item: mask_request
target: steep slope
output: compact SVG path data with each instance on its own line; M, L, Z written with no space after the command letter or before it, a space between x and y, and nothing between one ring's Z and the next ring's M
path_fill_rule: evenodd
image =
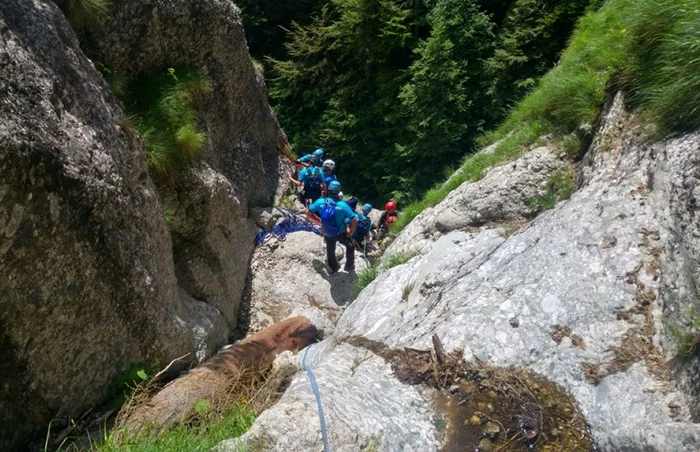
M278 186L280 166L276 148L280 130L266 102L265 87L248 56L238 13L230 2L120 2L109 23L119 29L112 34L108 27L101 35L112 48L110 62L136 72L153 66L183 63L206 65L216 85L204 115L209 141L205 159L189 167L176 193L160 193L149 175L143 141L128 124L103 79L80 49L79 43L60 10L49 1L11 0L0 3L0 231L0 339L3 367L0 378L0 449L22 448L33 435L44 432L51 419L75 417L105 398L110 383L128 362L148 362L157 368L186 353L190 361L202 361L226 341L235 322L256 227L247 217L249 203L270 203ZM166 35L149 39L133 30L160 30L123 12L140 5L151 8L145 18L164 17L165 10L188 12L165 25ZM162 196L179 196L189 213L171 235L163 210ZM111 38L138 48L127 36L147 46L151 61L124 54ZM217 26L200 26L193 32L190 13L209 11L204 19ZM186 37L191 32L189 52L167 40Z
M688 376L694 371L694 360L673 359L677 346L669 339L667 326L692 306L693 276L698 271L694 198L700 134L695 133L664 142L652 142L643 123L625 109L622 94L611 104L585 160L579 164L577 189L572 196L515 233L511 222L526 213L520 206L557 171L556 148L537 148L511 163L491 169L481 181L466 183L441 203L418 216L399 236L387 253L417 248L421 255L380 275L342 314L333 336L311 350L308 362L316 371L332 447L337 450L356 450L373 444L383 450L434 450L454 440L460 430L431 389L413 390L394 361L393 373L382 350L404 348L430 350L434 333L441 339L446 353L458 352L466 363L528 369L556 383L572 396L589 424L593 439L602 450L697 450L700 442L700 425L692 422L697 390ZM299 373L278 405L261 415L247 436L248 441L262 441L271 451L320 447L320 433L313 397L305 375ZM555 430L569 434L574 425L539 426L537 430L552 438ZM478 443L461 444L474 449Z

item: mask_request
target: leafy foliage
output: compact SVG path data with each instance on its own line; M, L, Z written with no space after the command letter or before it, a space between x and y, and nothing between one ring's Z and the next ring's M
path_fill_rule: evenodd
M480 111L484 101L478 81L481 74L484 58L491 53L494 37L494 25L487 14L483 13L474 1L454 0L438 0L428 16L431 32L430 36L419 44L416 50L417 59L408 70L412 78L404 85L399 96L403 104L403 109L411 140L402 146L406 162L415 168L415 175L409 175L410 187L401 187L401 191L423 191L430 187L435 178L430 175L440 172L462 154L463 150L469 146L469 139L482 129L484 113Z
M402 71L410 65L411 49L418 43L415 34L415 10L401 5L405 2L393 0L333 0L309 26L293 25L290 31L291 41L286 44L290 59L285 61L270 60L275 76L270 93L277 103L276 109L291 140L298 148L311 149L322 145L338 163L337 172L346 187L358 196L375 201L376 188L388 194L401 180L402 155L395 151L395 136L403 126L392 113L399 109L398 93L406 76Z
M122 406L126 399L138 385L148 380L153 372L152 367L145 363L136 363L128 362L121 373L115 377L110 386L109 391L109 401L108 405L113 409L117 409Z
M536 86L538 79L552 68L566 44L570 33L579 17L588 9L596 10L604 2L585 0L516 0L511 7L500 30L493 54L485 61L483 77L486 81L485 86L490 103L487 113L491 121L500 121L510 107Z

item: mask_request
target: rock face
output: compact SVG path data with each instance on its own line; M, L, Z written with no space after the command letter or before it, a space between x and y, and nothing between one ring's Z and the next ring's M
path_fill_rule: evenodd
M379 275L343 313L332 337L323 343L324 351L314 364L324 406L329 422L331 446L339 450L359 450L366 432L379 435L380 450L435 450L438 433L410 436L403 423L418 416L414 408L380 410L357 406L358 402L333 388L350 380L363 388L357 392L391 405L375 392L375 380L387 382L381 393L408 390L394 376L379 368L365 369L373 374L366 381L327 371L336 363L349 363L358 352L344 342L363 338L391 347L432 348L431 336L436 333L442 340L446 352L462 349L465 362L479 360L498 366L515 366L534 371L561 385L573 396L586 418L595 441L602 450L697 450L700 446L700 426L691 420L698 407L697 358L668 360L676 354L676 346L669 336L670 328L687 329L696 287L698 225L695 218L700 132L661 143L651 143L641 122L625 111L622 96L618 95L604 118L600 131L579 169L580 186L570 199L541 214L517 234L495 224L479 229L455 230L459 227L487 220L497 222L523 215L523 201L561 165L553 152L540 147L512 163L491 170L481 181L465 184L434 208L423 213L397 237L388 252L420 249L422 254ZM261 417L246 438L282 450L319 446L318 424L293 408L303 399L313 413L309 388L301 389L305 376L299 373L279 404ZM374 431L354 426L361 434L351 440L339 418L357 419L379 427ZM401 446L383 438L397 428L403 429ZM422 413L436 423L440 412Z
M63 15L51 1L9 0L0 3L0 339L3 367L0 378L0 450L21 447L36 431L43 432L52 418L75 416L104 398L109 384L127 362L147 362L159 367L189 351L191 360L206 358L227 340L230 327L234 325L255 229L247 219L247 204L272 201L280 171L275 144L280 130L266 103L263 82L251 67L238 15L230 2L121 2L110 26L117 27L123 44L133 45L137 29L159 30L154 24L129 22L128 13L141 4L152 13L143 16L167 18L167 32L175 40L185 37L196 14L209 11L189 50L138 34L152 60L118 53L123 48L112 43L113 62L132 72L164 64L204 64L212 76L217 94L205 119L210 143L203 163L188 170L186 193L205 215L199 223L175 230L175 250L157 189L149 177L142 139L119 126L122 114L105 83L84 54ZM167 7L188 13L177 19L164 13ZM118 39L107 28L103 39Z
M389 252L403 249L417 250L429 245L445 233L467 227L477 227L489 223L522 221L531 216L526 202L542 194L549 179L553 174L566 168L562 153L550 147L543 146L535 149L516 160L490 170L483 179L474 183L466 183L454 190L438 205L419 214L406 228L406 232L400 234L390 247Z
M203 69L213 81L214 94L200 104L199 115L207 131L208 146L198 167L185 172L182 183L174 189L161 187L162 196L182 214L172 227L177 277L185 293L216 308L225 318L230 329L235 326L256 230L248 215L248 206L270 205L280 185L280 176L288 170L280 161L278 147L283 135L268 103L264 79L255 69L249 56L239 11L231 0L128 0L115 2L110 16L102 22L94 36L101 60L123 76L134 77L146 70L162 70L169 67L195 67Z

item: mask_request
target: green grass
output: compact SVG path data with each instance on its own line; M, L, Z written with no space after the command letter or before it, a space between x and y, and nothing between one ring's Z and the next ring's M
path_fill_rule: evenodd
M163 434L153 437L141 436L137 439L116 441L114 434L108 436L103 444L96 445L95 450L99 452L172 452L182 451L195 452L207 452L221 441L238 437L245 433L252 425L255 419L254 413L244 406L237 406L228 410L218 419L198 423L189 427L179 426L170 430Z
M129 81L97 61L96 67L105 77L114 93L121 101L127 114L128 120L146 141L147 147L147 162L152 173L162 181L173 181L186 164L199 157L206 146L207 136L201 127L197 112L198 103L213 92L211 80L202 72L196 69L184 68L162 70L145 73Z
M407 262L414 257L420 254L420 253L416 251L406 252L393 253L385 255L381 260L380 268L387 270Z
M394 253L386 255L378 262L373 263L372 265L361 270L358 274L358 286L360 290L364 289L366 287L382 272L407 262L412 258L420 254L419 252L416 251L412 252L408 252Z
M526 204L530 211L530 213L533 217L541 213L554 207L559 201L569 199L573 190L575 174L574 169L570 167L563 170L558 171L551 176L547 182L545 189L545 193L535 198L526 201Z
M358 286L360 290L361 290L368 286L379 274L379 269L377 263L375 263L370 266L364 268L357 274L358 280Z
M570 156L577 157L585 141L593 130L611 85L625 92L630 102L645 119L658 127L658 138L694 130L700 127L700 8L696 0L610 0L605 6L582 17L559 64L542 78L535 89L517 105L499 128L481 137L479 146L498 143L491 154L478 153L468 156L462 165L463 173L429 190L422 199L405 207L392 232L397 233L422 211L439 203L455 188L464 182L479 180L488 168L514 158L527 150L544 135L549 135L552 142L559 142Z
M414 283L409 283L403 287L402 294L402 301L407 301L410 295L414 288Z

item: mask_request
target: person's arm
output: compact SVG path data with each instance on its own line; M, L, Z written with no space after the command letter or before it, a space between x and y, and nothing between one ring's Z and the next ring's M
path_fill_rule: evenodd
M313 222L320 223L320 218L316 213L320 210L320 206L319 202L323 198L318 198L320 199L308 206L308 207L305 211L306 216L309 220Z
M352 236L354 233L356 229L357 225L357 217L354 215L353 214L349 228L346 228L346 234L347 232L348 236Z
M291 182L298 187L302 185L303 185L303 183L293 178L292 174L289 171L288 174L288 178L290 182Z

